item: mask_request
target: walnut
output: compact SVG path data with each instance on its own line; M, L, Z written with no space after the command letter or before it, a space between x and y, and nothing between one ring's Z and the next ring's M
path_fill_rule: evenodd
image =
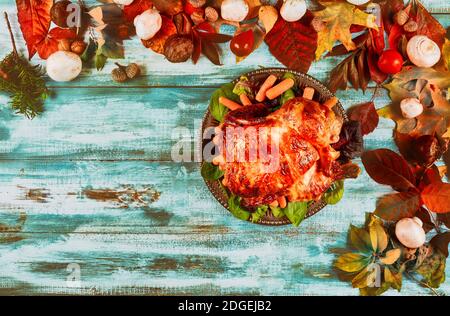
M190 15L191 19L195 25L197 25L203 23L205 21L204 12L203 10L198 10L200 11L196 11Z
M175 63L184 62L188 60L191 56L193 52L194 47L193 43L191 39L183 36L177 35L172 35L166 42L164 46L164 55L170 62Z
M403 24L403 29L407 32L416 32L418 28L418 25L416 21L410 20L404 26Z
M216 9L212 7L207 7L205 10L205 15L206 19L210 22L216 22L218 20L219 16L219 15Z

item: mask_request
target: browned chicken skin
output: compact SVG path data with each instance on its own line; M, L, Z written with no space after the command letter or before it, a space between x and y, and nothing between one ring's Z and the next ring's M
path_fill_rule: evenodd
M247 206L254 206L272 203L281 197L285 197L290 201L304 201L317 200L339 176L341 169L338 161L339 153L329 145L338 141L343 119L335 115L333 110L316 102L299 97L289 101L276 111L269 114L267 108L262 104L246 106L227 114L219 136L219 147L220 155L216 159L224 173L224 183L232 193L242 197L243 204Z

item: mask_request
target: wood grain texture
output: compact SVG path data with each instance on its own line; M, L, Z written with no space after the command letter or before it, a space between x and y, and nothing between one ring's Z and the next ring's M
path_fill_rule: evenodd
M44 114L31 121L13 114L6 105L7 98L1 94L0 129L0 295L28 294L143 295L175 295L247 294L252 295L357 295L358 291L337 280L331 268L336 249L344 246L349 224L361 225L364 219L364 212L373 210L377 197L389 191L388 187L375 184L364 171L359 179L346 181L344 200L336 206L331 206L304 222L299 228L258 226L235 219L212 198L200 176L198 163L192 162L174 163L171 157L172 146L179 138L173 130L184 128L189 142L196 140L195 135L214 88L229 81L242 73L260 67L280 66L264 45L248 59L236 66L233 56L227 54L223 59L225 66L217 68L202 57L198 66L189 64L175 65L148 51L135 40L125 42L128 59L145 66L144 74L138 80L119 86L110 80L111 61L102 72L85 71L77 81L63 84L50 83L56 96L47 102ZM391 121L382 119L378 129L366 139L366 148L386 147L394 149ZM447 0L428 0L423 2L447 28L450 24L450 9ZM372 88L365 94L349 90L338 94L345 107L366 101L371 98ZM329 58L313 65L310 74L324 81L338 60ZM14 1L0 0L0 11L9 11L20 48L24 47L16 20ZM400 295L430 295L429 291L407 280ZM81 270L81 284L66 283L71 265L78 264ZM0 55L6 54L10 48L5 28L0 27ZM385 91L377 91L376 107L385 106L389 101ZM440 290L450 295L450 283L445 281ZM387 295L399 295L394 290ZM193 143L190 149L192 155L195 147Z

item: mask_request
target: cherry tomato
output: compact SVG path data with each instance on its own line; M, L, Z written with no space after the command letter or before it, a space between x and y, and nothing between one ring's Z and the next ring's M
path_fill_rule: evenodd
M401 54L395 50L391 49L384 51L380 56L378 62L378 66L380 70L384 73L389 74L395 74L401 71L403 64L403 58Z
M233 38L230 43L230 47L232 52L237 56L239 57L243 57L248 55L253 51L254 41L254 35L252 30L248 30L248 31L243 32L233 37Z

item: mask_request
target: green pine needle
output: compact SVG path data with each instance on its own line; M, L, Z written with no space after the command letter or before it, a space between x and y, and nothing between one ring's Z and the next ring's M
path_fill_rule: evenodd
M12 52L3 59L0 63L0 69L7 74L7 79L0 77L0 91L5 92L10 95L10 100L9 104L16 113L25 115L27 118L31 119L44 111L44 102L50 93L46 86L44 78L44 73L40 65L31 65L25 57L16 54Z

